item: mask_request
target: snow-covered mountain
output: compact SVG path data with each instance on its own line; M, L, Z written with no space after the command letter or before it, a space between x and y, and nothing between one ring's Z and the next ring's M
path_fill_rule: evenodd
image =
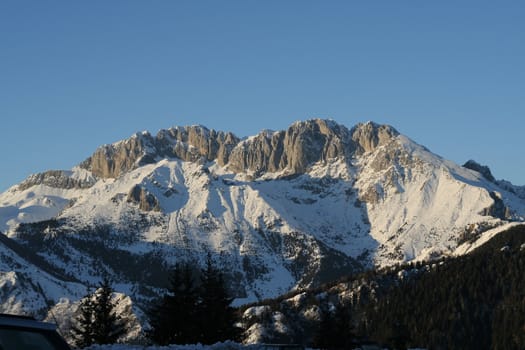
M208 251L227 274L238 304L277 295L294 289L312 286L367 267L391 265L400 262L426 259L455 253L458 246L475 242L487 229L496 230L512 221L523 221L525 216L525 189L495 178L475 161L459 166L432 153L389 126L372 123L358 124L350 129L331 120L314 119L295 123L283 131L263 131L255 136L241 139L230 133L213 131L201 126L176 127L160 131L154 136L147 132L138 133L126 140L100 147L93 155L69 171L51 171L34 175L0 195L0 230L6 234L0 241L0 290L13 304L30 311L37 310L14 290L30 288L9 288L18 280L26 278L28 285L40 286L50 302L57 303L61 297L76 301L86 285L93 285L105 274L117 281L116 290L130 296L135 304L144 307L166 285L168 268L181 259L202 262ZM32 253L30 259L20 255L22 250Z

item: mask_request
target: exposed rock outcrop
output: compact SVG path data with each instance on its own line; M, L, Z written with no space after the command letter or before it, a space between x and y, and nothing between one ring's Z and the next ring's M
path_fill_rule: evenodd
M495 182L496 180L493 176L489 167L488 166L484 166L480 164L473 160L469 160L462 166L464 167L478 172L483 175L486 179L492 182Z
M355 151L358 155L372 151L381 146L391 141L395 137L400 134L393 127L386 125L381 125L371 122L357 124L352 130L352 137L355 147Z
M234 134L218 131L208 129L202 126L190 126L188 127L176 127L165 130L161 130L156 136L155 145L159 154L166 157L176 157L188 161L196 161L202 158L209 161L216 159L221 166L225 165L228 161L230 153L239 140Z
M512 219L512 214L510 210L504 203L502 199L500 194L493 191L489 193L491 198L494 200L493 204L489 207L484 209L481 214L485 216L490 216L504 220Z
M242 141L233 134L208 129L202 126L176 127L161 131L154 137L147 132L139 133L128 139L114 144L102 146L80 166L91 171L97 176L104 178L116 178L121 174L142 165L155 162L158 158L175 157L190 162L216 160L220 166L226 165L234 172L252 172L258 175L268 172L278 172L283 171L287 174L302 174L314 163L336 158L350 158L354 155L369 152L391 141L399 133L391 127L373 123L359 124L350 131L345 127L331 120L313 119L307 121L294 123L285 131L270 132L264 131L255 136Z
M104 178L116 178L121 174L135 168L136 167L154 161L148 155L154 156L154 152L153 138L148 132L143 133L138 133L126 140L118 142L114 144L106 145L100 147L95 151L93 155L80 164L80 167L89 170L95 175Z
M18 184L18 189L22 191L36 185L44 185L55 188L69 189L76 188L88 188L94 185L96 178L76 179L71 177L67 172L59 170L53 170L31 175L19 185Z
M115 178L124 173L145 164L153 163L160 157L175 157L187 161L198 161L199 159L212 160L216 159L220 165L226 164L232 148L238 143L239 139L231 133L219 132L200 126L189 126L187 127L177 127L159 131L155 138L147 132L138 133L126 140L109 145L105 145L97 149L94 154L80 164L80 167L90 170L97 176L104 178Z
M136 186L132 187L128 194L127 201L138 204L139 208L144 211L159 211L161 210L159 202L157 198L139 185L134 185Z
M352 146L347 128L329 120L314 119L295 123L285 131L271 132L265 131L252 138L244 141L233 149L228 166L232 171L241 172L249 170L257 173L262 172L276 172L284 170L291 174L303 173L313 163L339 157L347 157L351 155Z

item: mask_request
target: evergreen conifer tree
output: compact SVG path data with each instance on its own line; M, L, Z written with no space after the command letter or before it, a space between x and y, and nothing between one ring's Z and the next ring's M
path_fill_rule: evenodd
M214 265L210 254L208 254L205 267L201 271L201 280L199 305L200 321L200 342L204 344L213 344L220 341L231 340L237 340L240 334L240 330L235 326L236 318L235 311L231 306L233 299L228 294L225 283L223 273L218 269Z
M334 348L335 334L335 320L333 315L331 311L327 308L320 308L320 318L317 329L312 340L312 347L320 349L330 349Z
M350 308L340 303L335 306L333 310L328 307L321 309L321 313L317 331L314 335L312 342L312 346L315 348L326 349L346 349L353 348L355 335L350 312Z
M121 318L116 314L115 309L116 306L112 299L113 290L109 281L106 277L95 292L94 315L93 319L94 331L94 340L95 344L112 344L117 342L118 338L125 333L125 326Z
M197 343L199 339L198 330L198 321L197 308L198 298L197 289L194 281L192 267L187 263L176 265L172 273L169 283L168 292L148 313L151 328L148 335L153 342L160 345L177 344L186 344Z
M209 254L205 268L195 271L190 264L186 263L176 265L171 276L167 294L163 296L155 306L149 310L148 314L151 328L148 333L149 338L156 344L162 345L173 344L193 344L197 343L210 344L227 340L237 340L241 331L235 327L236 318L234 309L230 305L233 299L228 295L223 275L214 265ZM195 283L194 274L200 272L200 286Z
M336 347L344 349L353 348L355 335L355 328L352 323L351 310L349 306L339 303L336 307L334 315L335 327Z
M96 291L87 295L81 300L72 329L72 334L76 347L83 348L95 344L113 344L126 332L125 324L115 312L115 305L111 298L113 290L108 279L104 279Z
M89 290L88 293L80 302L71 331L72 337L76 346L79 348L87 347L94 344L93 334L94 334L93 322L94 308L92 297L92 294Z

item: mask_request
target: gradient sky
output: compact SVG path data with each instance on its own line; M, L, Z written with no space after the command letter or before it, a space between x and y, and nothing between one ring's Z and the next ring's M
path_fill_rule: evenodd
M371 120L389 124L435 153L461 164L471 158L490 166L495 176L525 186L525 1L380 1L271 1L267 0L161 1L51 1L0 0L0 192L21 181L30 174L51 169L69 169L86 158L100 145L117 141L141 130L156 131L176 125L200 124L246 137L264 129L283 129L293 122L315 117L331 118L349 127L359 122Z

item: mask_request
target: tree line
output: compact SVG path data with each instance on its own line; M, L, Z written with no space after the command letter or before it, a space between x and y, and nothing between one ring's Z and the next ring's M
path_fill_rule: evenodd
M229 295L225 282L224 275L214 264L210 255L208 254L204 268L199 268L188 262L177 263L168 278L169 285L166 293L155 302L147 312L150 328L145 331L146 342L157 345L180 344L212 344L222 341L240 339L241 331L235 324L237 320L235 310L231 305L233 299ZM71 331L71 335L77 347L82 348L95 344L112 344L117 342L121 336L126 333L126 324L116 312L116 305L111 298L113 290L108 279L104 279L95 292L89 293L81 301L77 311Z
M358 310L354 305L341 303L328 310L326 304L317 325L317 332L312 345L323 349L345 349L349 342L357 342L364 339L391 349L423 348L432 349L474 349L513 350L525 349L525 226L520 226L500 234L471 254L460 257L445 259L440 262L419 265L419 271L397 284L390 285L381 297L368 303L363 310Z

